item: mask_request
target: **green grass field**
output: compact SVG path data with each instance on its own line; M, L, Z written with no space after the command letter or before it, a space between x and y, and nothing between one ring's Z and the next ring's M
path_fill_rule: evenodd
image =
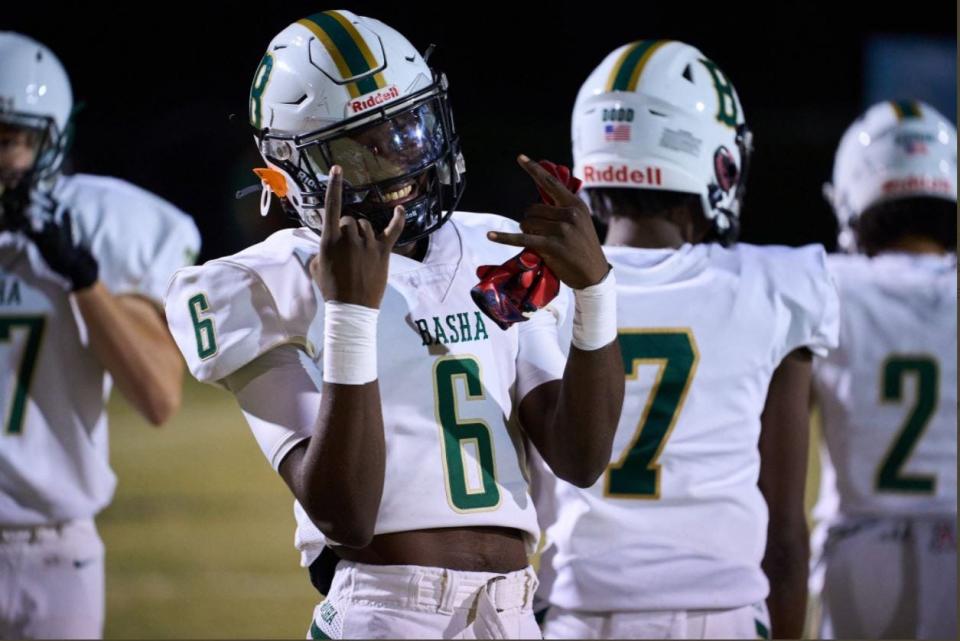
M304 638L317 597L293 547L294 521L290 493L263 457L230 394L190 381L186 385L183 409L171 423L159 430L149 427L116 393L110 404L112 463L120 480L115 501L97 520L107 548L107 613L106 638ZM807 502L815 493L816 465L812 462Z
M120 481L114 502L97 520L106 546L107 638L304 638L317 597L293 547L294 521L291 495L261 453L230 394L191 381L186 385L183 409L173 421L161 429L151 428L116 393L110 405L112 462Z

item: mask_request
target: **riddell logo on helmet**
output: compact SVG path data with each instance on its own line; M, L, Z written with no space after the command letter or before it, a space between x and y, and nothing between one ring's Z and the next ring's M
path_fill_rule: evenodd
M400 96L399 90L394 84L382 90L368 94L353 100L349 103L350 109L353 114L357 114L395 99Z
M950 181L940 178L932 178L924 176L912 176L902 179L891 179L883 183L882 190L884 194L894 194L908 192L928 192L949 193L952 191Z
M613 166L599 167L587 165L584 169L584 183L609 183L662 185L661 169L656 167L648 166L645 170L631 169L625 165L618 167Z

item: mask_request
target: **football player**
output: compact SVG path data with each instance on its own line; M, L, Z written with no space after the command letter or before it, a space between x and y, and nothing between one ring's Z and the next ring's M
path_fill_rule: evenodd
M805 610L808 546L803 503L812 353L823 354L836 343L838 302L821 247L787 248L735 244L751 140L741 104L728 76L695 47L677 41L643 40L616 48L589 76L578 94L571 123L575 169L595 215L610 226L603 250L617 274L619 338L627 393L612 453L601 479L584 489L562 481L540 490L548 542L541 565L542 597L549 605L543 633L551 638L799 638Z
M274 37L255 74L250 94L250 119L267 168L257 170L265 185L263 207L276 195L304 226L279 232L238 254L177 272L166 297L167 318L192 373L201 381L221 385L234 393L261 448L296 497L297 546L326 598L315 610L309 633L314 638L520 638L540 635L530 607L537 581L527 562L540 534L524 468L526 442L533 442L560 476L577 485L590 485L605 467L622 401L623 381L616 338L614 281L584 204L540 166L521 156L520 164L555 203L530 206L522 228L502 217L454 211L464 187L464 163L450 108L445 77L435 72L407 39L384 23L345 11L326 11L295 22ZM566 311L558 306L531 311L529 320L504 328L482 314L470 295L478 274L509 260L521 245L536 251L575 295L573 347L567 360L557 345L557 326ZM323 586L324 546L337 562L331 586Z
M92 519L111 500L117 480L109 467L106 402L114 381L127 400L153 425L161 425L179 408L183 363L162 317L162 295L172 272L195 259L200 238L191 218L161 199L119 179L60 172L73 130L73 100L69 79L57 58L47 47L24 35L0 31L0 247L0 404L0 587L0 638L93 638L101 636L104 614L104 549Z
M820 638L955 638L957 633L957 567L956 544L957 491L957 283L956 260L957 142L955 126L932 107L919 101L890 101L871 106L843 135L835 157L832 183L826 190L840 225L839 245L850 253L831 255L829 265L840 291L840 348L815 364L815 392L823 415L822 488L815 514L818 520L814 546L819 558L811 580L814 595L822 590Z

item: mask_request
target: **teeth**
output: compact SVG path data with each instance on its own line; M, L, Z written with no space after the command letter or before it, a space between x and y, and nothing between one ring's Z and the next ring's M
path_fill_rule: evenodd
M398 190L386 193L383 197L383 202L388 202L401 199L409 195L412 191L414 185L409 185Z

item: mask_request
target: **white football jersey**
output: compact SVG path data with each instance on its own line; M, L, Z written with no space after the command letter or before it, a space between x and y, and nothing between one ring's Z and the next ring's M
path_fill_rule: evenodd
M93 516L111 501L116 479L109 466L106 403L113 382L89 348L86 329L69 296L69 283L49 268L34 245L23 234L3 231L0 235L0 395L3 422L0 426L0 526L31 526ZM78 241L89 248L99 263L99 278L113 295L136 294L159 303L173 271L193 261L199 249L199 235L191 219L169 203L122 180L85 175L61 176L53 190L54 197L71 212Z
M841 303L840 348L815 363L815 393L821 409L824 439L821 492L815 516L826 523L838 516L942 514L957 513L957 284L956 255L939 256L886 253L871 259L862 255L831 255L829 265L838 285Z
M837 296L820 246L797 249L740 245L727 249L714 245L685 245L676 250L604 247L617 279L619 337L626 378L626 396L609 466L596 485L583 490L546 475L536 494L548 541L541 567L541 598L566 609L602 612L739 608L764 600L769 586L760 565L765 549L768 511L758 485L760 420L772 375L784 357L801 347L822 355L837 342ZM553 484L553 496L540 500Z
M470 295L479 265L502 263L520 251L487 240L487 230L518 230L516 223L497 216L456 212L451 220L430 236L429 250L421 263L393 253L390 258L388 285L380 307L378 331L378 375L386 441L386 474L375 534L443 527L500 526L524 530L534 545L540 534L527 486L525 439L509 420L523 394L541 383L562 377L565 360L557 342L557 323L563 312L559 307L538 312L536 318L503 331L480 312ZM232 375L259 358L272 377L292 356L295 368L307 375L262 392L263 403L252 409L237 397L262 450L275 470L292 447L310 436L320 405L324 316L321 293L308 272L308 262L318 251L318 236L307 228L281 231L237 254L177 272L166 298L167 321L191 371L200 381L225 385L237 394ZM297 544L306 566L323 550L324 538L297 503ZM281 419L277 414L297 405L296 418Z

